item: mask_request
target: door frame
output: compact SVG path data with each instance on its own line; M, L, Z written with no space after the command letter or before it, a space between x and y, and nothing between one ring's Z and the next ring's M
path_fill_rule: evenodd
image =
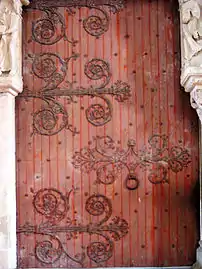
M5 4L7 7L8 16L12 17L15 27L11 29L11 41L6 40L9 50L1 46L1 33L4 33L5 29L10 27L6 23L0 26L0 68L2 65L2 57L9 61L10 67L6 72L0 72L0 166L0 225L0 269L17 269L16 226L16 176L15 153L15 97L23 90L22 67L22 18L23 16L22 5L29 5L29 0L0 0L0 12L4 12ZM202 115L202 44L200 40L202 33L202 0L179 0L179 6L180 25L181 47L181 84L186 92L190 92L190 101L191 105L197 112L199 119L200 139L199 143L200 147L200 170L199 174L200 180L200 208L202 208L202 180L201 176L202 172L201 168L202 164L202 134L201 129ZM196 263L192 266L195 268L202 268L202 215L200 209L200 240L196 255ZM113 3L113 5L120 5L124 4L124 0L100 0L99 3L109 5ZM96 4L96 0L83 0L86 6L90 1ZM40 5L51 0L37 0ZM66 1L66 2L73 2L70 0L60 0L60 2ZM181 268L190 268L190 266L182 266ZM180 267L166 267L169 268L178 268ZM147 267L148 269L153 267Z

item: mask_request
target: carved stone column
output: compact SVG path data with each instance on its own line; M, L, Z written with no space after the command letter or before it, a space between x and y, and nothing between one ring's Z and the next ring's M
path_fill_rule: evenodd
M181 75L181 85L184 87L185 91L190 93L190 97L191 105L196 111L199 117L200 121L200 128L201 130L202 118L202 0L179 0L180 16L181 40L181 60L182 64ZM202 219L201 208L200 213L200 236L199 247L196 254L196 262L193 267L196 268L202 268ZM200 152L202 152L202 134L200 131ZM201 168L200 168L200 188L202 188ZM202 197L200 193L200 205ZM200 161L200 165L201 167L202 162L202 158Z
M181 60L182 64L181 77L181 83L184 88L186 92L190 92L191 103L192 107L196 110L201 121L202 121L202 18L201 14L202 10L202 0L179 0L180 11L181 31Z
M17 267L16 262L16 196L15 177L16 173L15 162L15 96L22 91L22 46L21 42L22 24L21 14L22 8L22 4L28 1L12 0L1 0L0 3L0 179L1 183L0 192L0 269L13 269Z

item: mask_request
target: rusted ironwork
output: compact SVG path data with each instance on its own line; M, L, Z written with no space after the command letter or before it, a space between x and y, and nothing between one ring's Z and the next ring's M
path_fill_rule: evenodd
M26 234L27 236L32 234L45 236L49 238L36 243L35 250L35 258L43 264L49 264L54 265L54 263L60 259L62 255L65 255L75 263L82 265L86 259L86 253L88 258L96 263L100 263L108 260L113 256L114 242L119 240L125 236L128 232L129 226L126 220L116 216L110 220L112 213L112 204L110 199L101 194L95 194L91 196L86 200L85 209L90 215L103 217L101 220L95 223L83 224L74 224L74 221L67 217L67 213L69 209L69 197L71 190L66 196L56 189L51 188L47 189L41 189L34 195L33 204L35 211L43 216L47 221L43 222L38 225L33 225L30 223L26 223L17 229L17 233ZM87 233L90 235L100 235L99 240L89 243L86 247L86 249L72 257L68 252L63 241L60 237L61 234L65 234L66 238L70 240L77 237L79 233ZM63 219L68 224L64 225L60 224Z
M93 36L98 37L108 31L109 27L109 23L110 21L108 13L104 10L100 8L93 8L97 11L99 11L100 15L91 15L83 20L83 27L87 33Z
M72 162L74 168L79 168L84 173L96 172L97 178L96 183L106 185L114 183L120 175L122 171L126 171L127 177L126 175L125 184L126 188L130 190L134 190L138 188L140 181L137 175L137 168L145 171L149 169L150 171L148 179L152 184L158 184L168 182L167 174L169 169L176 173L182 171L191 161L191 156L188 150L178 146L174 146L169 149L168 146L168 138L164 135L155 134L148 139L148 145L147 149L141 150L138 153L135 149L136 144L135 140L129 140L128 145L126 149L121 149L110 136L95 137L93 141L89 143L93 145L84 148L74 154Z
M55 98L50 96L46 97L30 94L29 96L29 91L27 97L29 97L38 98L42 100L43 104L42 108L33 113L33 133L38 133L36 134L51 136L56 134L65 129L69 130L74 135L79 134L78 130L69 123L69 117L67 112L63 105L55 100Z
M122 9L125 5L126 1L124 0L57 0L59 1L51 0L32 0L30 5L26 8L37 8L39 9L43 7L90 7L90 8L102 6L102 5L107 6L114 12L117 12Z
M103 126L111 120L112 116L112 105L110 101L105 95L112 95L119 102L127 101L130 97L130 87L126 82L118 81L114 83L111 87L105 87L109 84L111 77L110 65L102 59L95 58L87 62L84 68L84 72L87 77L92 80L102 80L100 85L78 88L74 88L72 83L66 81L65 87L60 86L67 76L68 64L70 60L78 58L78 55L74 55L64 60L58 55L54 53L42 53L34 56L30 55L28 56L33 60L32 67L33 74L39 78L45 80L45 85L35 93L26 88L20 96L23 97L27 97L38 98L42 100L43 104L42 108L33 114L33 132L43 135L54 135L64 129L70 130L74 135L78 133L78 130L71 125L68 120L69 116L65 108L60 102L56 101L56 97L64 97L68 98L69 103L74 102L73 97L79 97L88 96L92 98L98 97L99 99L104 101L104 104L97 103L89 106L86 110L86 118L93 126Z
M124 7L125 1L76 1L48 1L40 0L38 1L33 1L29 7L30 8L34 8L43 11L44 15L32 23L32 34L33 40L41 44L46 45L50 45L54 44L63 39L74 45L78 42L77 41L69 39L66 34L66 27L64 18L57 9L59 7L66 7L66 12L72 15L74 14L73 9L76 8L86 7L92 9L96 11L96 14L89 15L87 18L83 19L83 27L85 31L89 34L93 36L98 37L108 31L110 19L107 11L102 7L108 6L113 13L118 12ZM97 11L99 14L98 16Z
M75 59L79 56L75 54L70 57L63 60L60 56L55 53L42 53L34 56L30 55L28 57L33 58L33 62L32 67L33 74L39 78L44 80L46 84L45 85L40 91L42 92L49 91L58 87L64 80L66 76L68 67L68 64L71 59Z
M69 40L67 36L66 35L66 28L64 19L62 15L55 9L45 7L47 8L40 8L44 13L45 15L41 18L37 20L32 23L32 37L34 41L39 43L43 45L52 45L56 43L62 39L62 38L66 41L75 45L77 42L73 40Z
M53 223L60 222L66 216L67 212L69 209L69 197L72 191L72 189L66 196L56 189L52 188L46 188L38 191L34 197L33 201L33 205L35 209L39 214L43 215L47 218L49 222Z
M100 79L104 80L102 84L96 87L99 88L97 89L105 87L110 81L111 77L110 67L108 63L102 59L95 58L86 63L84 72L87 77L92 80L100 80Z

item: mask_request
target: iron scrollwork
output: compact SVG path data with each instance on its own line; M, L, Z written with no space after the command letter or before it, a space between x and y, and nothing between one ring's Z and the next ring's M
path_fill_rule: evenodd
M89 34L93 36L98 37L102 35L106 32L108 31L109 27L109 22L110 22L108 13L104 10L100 8L96 8L96 10L100 12L102 16L95 15L91 15L83 20L83 27L85 31Z
M93 8L94 7L98 7L104 5L104 6L108 6L113 13L115 13L122 9L125 5L126 1L124 0L58 0L57 2L54 0L32 0L30 6L29 4L28 8L38 8L38 9L42 7L55 7L89 7Z
M53 98L55 97L44 97L36 95L30 94L30 96L28 91L28 97L39 98L43 103L43 104L42 108L37 111L33 114L33 131L34 135L36 133L41 135L50 136L54 135L65 129L69 130L74 135L79 134L78 130L69 123L69 116L63 105L58 102Z
M39 225L34 225L27 223L17 229L17 234L24 234L28 236L32 234L39 235L49 238L39 242L38 241L35 247L35 255L38 261L39 261L43 264L50 264L54 265L61 257L63 255L65 255L74 262L83 265L87 255L89 259L99 264L110 259L113 255L114 241L117 241L127 235L129 228L127 221L117 216L116 216L110 220L112 213L112 204L110 199L101 194L95 194L91 196L86 200L85 207L86 212L93 216L102 217L102 219L97 222L86 224L75 224L74 221L67 217L67 213L69 209L69 198L71 190L66 196L56 189L50 188L48 189L41 189L34 195L33 204L35 211L44 217L47 220ZM60 235L65 234L68 241L83 233L86 233L90 235L100 235L99 240L91 242L87 245L86 250L73 256L70 255L65 247ZM61 221L65 221L65 225L61 225Z
M100 85L95 88L102 88L106 86L110 81L111 77L110 67L108 63L101 59L97 58L95 58L86 63L84 72L87 77L92 80L98 80L103 79L103 83Z
M46 84L41 90L41 92L44 92L52 90L58 87L64 80L67 73L68 68L68 64L71 59L75 59L74 60L78 58L78 57L77 53L63 60L60 56L55 53L42 53L37 55L34 57L33 55L33 61L32 68L33 74L39 78L44 80Z
M91 146L86 147L77 152L73 155L72 162L74 168L79 168L84 173L89 173L95 170L97 179L95 183L107 185L112 184L120 177L121 173L125 171L127 175L125 181L126 188L130 190L134 190L138 188L140 182L138 178L137 171L139 169L145 171L149 169L150 172L147 179L153 184L159 184L168 182L167 176L169 168L174 174L182 171L191 161L191 156L187 149L185 149L179 146L174 146L168 149L168 138L164 135L155 134L148 139L149 149L137 152L135 148L136 143L135 140L129 140L126 149L121 149L110 136L95 137L93 141L89 143Z
M40 8L45 14L46 15L32 23L32 36L33 40L43 45L52 45L56 43L62 39L62 38L66 41L75 45L77 42L73 40L69 40L67 36L66 35L66 29L65 22L63 16L56 10L58 9L50 8L46 8L42 9Z
M44 80L45 84L40 90L34 93L26 89L22 92L21 97L32 97L41 99L44 106L33 114L33 126L34 132L43 135L54 135L64 129L70 130L74 135L78 133L78 130L69 123L69 116L65 107L60 102L56 100L56 97L66 97L69 103L75 102L73 98L87 96L93 98L97 97L105 102L103 104L99 103L91 104L85 111L87 121L95 126L103 126L111 120L112 116L112 106L110 101L105 95L113 96L118 102L126 102L130 97L130 87L127 83L120 81L115 82L111 87L107 87L110 81L111 77L110 67L108 63L102 59L95 58L87 62L84 68L84 72L87 77L93 81L102 82L93 86L77 88L73 88L73 85L69 82L65 80L68 68L68 64L71 59L77 59L79 55L74 55L64 60L61 57L54 53L42 53L34 57L30 55L33 61L32 66L32 72L37 77ZM65 83L65 87L60 86L63 81Z
M38 191L35 195L33 200L33 204L35 211L44 216L48 219L48 221L52 223L59 222L66 216L67 212L69 209L69 198L72 191L72 189L66 196L56 189L46 188Z
M33 22L32 27L32 34L33 40L41 44L46 45L52 45L60 41L62 38L72 44L75 45L78 41L69 40L66 34L66 27L64 17L60 13L57 8L60 7L65 7L69 14L73 14L73 9L79 7L79 8L84 7L95 10L95 11L99 12L99 15L93 14L83 20L83 27L85 31L89 34L93 36L98 37L108 31L109 27L109 16L107 11L102 7L107 6L115 13L120 11L123 7L125 1L54 1L48 0L50 1L33 1L30 7L41 10L45 15Z

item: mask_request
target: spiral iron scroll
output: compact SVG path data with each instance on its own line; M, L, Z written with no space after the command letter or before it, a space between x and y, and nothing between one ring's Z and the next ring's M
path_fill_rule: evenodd
M41 18L37 20L32 23L32 37L34 41L39 43L43 45L52 45L58 42L62 39L66 41L67 41L73 45L75 45L77 42L73 40L69 40L66 35L66 28L64 19L62 15L54 8L49 8L45 7L47 8L41 8L41 11L43 11L45 15Z
M108 84L109 84L111 77L110 67L108 63L102 59L96 58L94 58L85 64L85 67L84 72L87 77L92 80L103 80L103 82L95 87L96 88L103 88Z
M40 214L44 216L51 222L61 221L66 216L67 212L69 209L69 197L71 193L71 191L65 196L60 192L56 189L52 188L46 189L46 188L38 191L34 197L33 201L33 205L36 211Z
M86 258L86 253L90 260L99 264L110 259L113 256L114 242L119 240L123 237L127 235L129 227L127 221L117 216L113 218L109 224L107 224L112 215L112 204L109 198L100 194L94 194L87 199L85 205L86 212L87 212L92 216L103 218L98 222L94 222L89 224L75 224L75 222L67 217L67 213L70 209L69 204L69 196L71 192L70 190L67 195L63 195L58 189L48 188L50 189L41 189L34 195L33 204L35 211L44 217L47 221L35 226L27 223L17 229L17 233L29 235L33 234L47 237L42 241L37 241L35 248L35 255L38 261L44 264L50 264L54 265L57 261L59 261L62 255L65 255L74 262L82 265ZM73 257L68 253L60 236L61 234L65 234L69 241L80 233L87 233L90 235L100 235L99 240L94 241L89 243L86 248L86 252L78 253ZM62 221L67 224L62 225Z
M33 58L32 70L34 75L39 78L44 80L46 84L45 85L41 90L41 92L49 91L57 88L64 80L66 76L68 68L68 64L70 60L74 60L78 58L78 57L77 53L63 60L60 56L55 53L49 53L43 53L39 54L34 57Z
M61 243L60 240L56 239L58 238L53 236L52 235L51 240L45 240L41 242L37 242L36 244L35 251L35 255L38 260L45 264L53 264L60 259L61 256L63 252L63 248ZM53 246L55 241L58 246L57 247Z
M94 8L95 10L100 12L102 14L100 15L91 15L85 19L84 19L83 23L83 27L85 31L89 34L93 36L98 37L102 35L106 32L108 31L109 27L109 17L108 13L104 10L100 8Z
M61 130L66 129L72 132L73 135L78 134L78 132L76 128L72 126L69 122L69 118L68 114L63 105L58 102L53 98L41 98L37 96L35 96L35 98L39 98L42 100L43 104L42 108L34 113L33 116L33 133L35 133L46 136L51 136L56 134L60 132Z

